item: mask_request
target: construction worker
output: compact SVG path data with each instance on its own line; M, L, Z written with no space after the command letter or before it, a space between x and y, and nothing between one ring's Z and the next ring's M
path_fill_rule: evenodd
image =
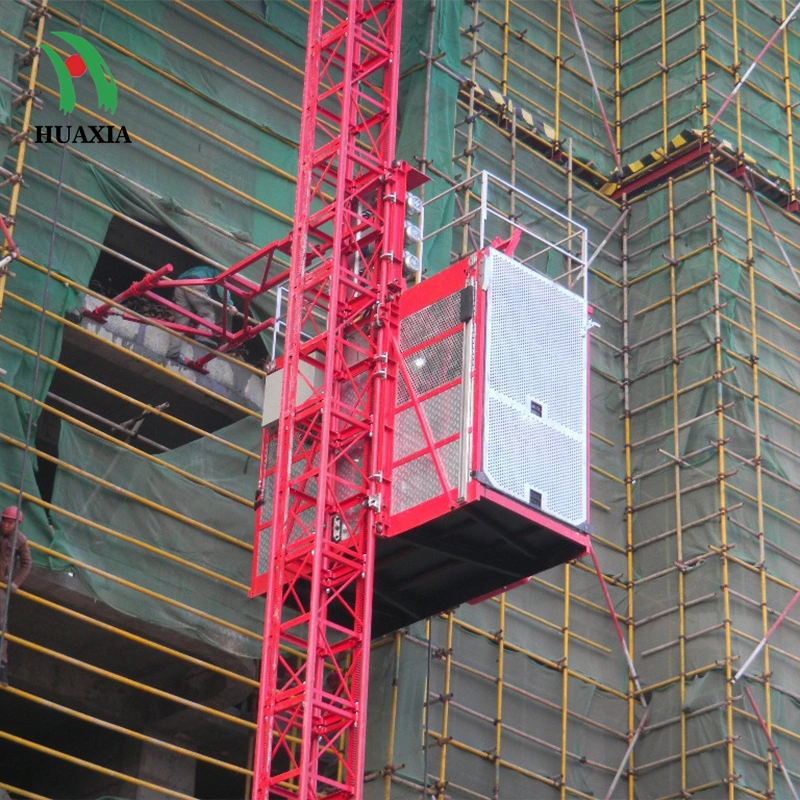
M23 520L23 514L16 505L5 508L0 519L0 580L9 584L0 592L0 620L5 618L9 592L17 590L28 576L32 563L30 550L27 539L19 528ZM0 651L0 685L8 686L7 667L8 660L6 637L3 633ZM16 530L16 542L14 540Z
M220 314L219 310L220 290L216 285L210 284L206 286L178 286L174 289L173 302L182 308L193 313L213 325L217 324ZM221 270L215 267L204 265L199 265L183 272L178 278L183 279L212 279L218 276ZM180 359L181 341L174 337L171 341L167 356L172 359ZM194 323L189 317L176 313L174 321L179 324L190 325ZM208 336L198 335L195 340L204 344L214 347L216 343L214 339Z

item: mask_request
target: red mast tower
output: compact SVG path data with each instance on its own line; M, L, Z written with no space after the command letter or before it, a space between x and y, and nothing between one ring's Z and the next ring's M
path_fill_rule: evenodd
M257 553L268 536L270 554L253 799L276 798L359 798L363 774L375 539L386 515L387 455L391 453L391 418L396 368L390 345L398 325L398 300L402 288L406 192L410 169L394 161L401 12L400 0L311 0L294 229L292 235L288 310L283 359L283 382L277 435L265 428L260 486L270 497L257 524Z

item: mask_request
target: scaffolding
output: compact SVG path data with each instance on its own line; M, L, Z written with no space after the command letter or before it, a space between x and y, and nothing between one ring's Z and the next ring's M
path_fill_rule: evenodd
M800 587L796 534L800 513L800 445L796 369L800 357L797 156L798 36L790 2L476 0L416 5L405 14L398 153L428 176L425 224L440 234L425 244L424 265L432 273L473 249L481 200L477 178L485 169L588 227L592 286L591 523L598 571L590 559L556 568L505 594L417 624L373 644L365 797L385 800L630 797L792 798L800 780L797 611L784 613ZM199 263L226 268L287 233L291 225L306 17L302 4L23 0L0 9L0 212L20 255L0 271L0 486L6 506L21 498L37 569L10 601L11 687L0 690L1 787L15 797L55 799L65 786L95 797L148 790L166 797L249 797L262 611L247 595L261 416L259 388L272 345L218 357L206 376L164 357L171 335L149 304L116 303L105 326L75 313L107 301L169 260L179 271ZM117 82L121 103L113 119L98 109L90 87L77 82L78 108L69 120L58 112L56 75L38 53L43 41L67 56L59 30L77 31L103 53ZM36 124L127 125L131 146L36 143ZM524 222L526 207L497 184L488 201L511 220ZM181 353L197 361L209 348L184 336ZM272 297L257 314L274 313Z

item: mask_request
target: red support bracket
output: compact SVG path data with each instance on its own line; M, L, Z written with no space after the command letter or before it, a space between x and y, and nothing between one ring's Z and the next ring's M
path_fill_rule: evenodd
M83 316L90 318L102 324L106 323L110 313L115 304L119 305L131 297L138 296L150 291L157 285L159 280L164 276L172 272L173 268L171 264L167 264L159 269L147 275L140 281L133 284L126 290L112 299L112 304L104 304L92 309L83 309Z
M219 346L213 351L187 365L204 373L204 366L218 354L230 351L275 325L275 318L255 323L251 310L252 302L288 281L290 271L285 267L272 275L276 254L291 252L292 233L256 251L212 278L204 279L170 278L174 268L168 264L145 276L108 302L93 309L83 309L83 315L103 325L114 312L113 307L133 297L143 297L189 319L194 324L186 325L158 319L158 325L188 336L204 335L218 340ZM216 325L177 305L157 291L174 289L179 286L202 288L214 286L218 288L223 299L221 324ZM244 320L241 330L232 331L228 322L230 304L234 304ZM244 275L245 270L254 271L259 262L263 262L260 278L256 280ZM127 316L122 312L123 317L147 325L149 319L133 315Z

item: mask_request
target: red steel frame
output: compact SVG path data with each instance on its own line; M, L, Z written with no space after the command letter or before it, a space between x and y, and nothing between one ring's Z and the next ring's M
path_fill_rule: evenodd
M275 325L273 318L254 323L250 312L252 301L286 283L290 270L284 269L270 277L275 257L278 252L288 253L292 240L290 235L259 250L222 272L214 279L168 279L173 267L169 264L151 273L114 298L112 303L102 304L93 309L84 309L84 315L104 324L112 313L136 321L148 321L136 316L114 310L115 306L134 296L143 296L191 320L190 326L159 319L159 325L189 336L198 335L217 338L218 347L189 365L203 372L206 364L218 354L230 351ZM193 286L201 290L210 286L217 286L222 300L222 318L220 324L213 324L157 293L157 290L172 289L179 286ZM244 321L240 330L234 332L228 323L229 313L228 309L235 299ZM245 269L252 268L263 262L261 280L255 281L241 274Z
M276 798L361 798L363 781L375 535L381 531L385 517L396 365L389 348L398 326L398 298L401 291L407 168L394 162L401 4L398 0L317 0L311 3L287 321L283 361L283 382L272 505L257 522L257 537L270 536L270 560L253 787L253 799ZM272 434L265 431L261 471L262 486L269 471L265 452ZM298 384L307 383L310 396L298 406ZM314 380L298 368L301 362L313 369Z
M442 438L436 438L420 405L431 396L446 391L454 386L468 383L470 379L479 384L483 376L484 342L481 335L475 337L476 352L471 375L464 375L418 395L405 365L405 359L439 341L450 340L459 329L466 331L462 321L432 338L428 338L404 352L397 336L392 344L398 363L398 380L406 385L409 400L397 407L397 414L413 406L424 444L419 450L407 454L393 462L393 470L425 453L431 459L441 491L429 499L402 511L392 509L387 535L396 536L415 528L432 518L441 516L466 501L476 500L479 489L477 482L471 479L467 485L467 497L458 498L458 486L450 487L441 458L440 449L463 435L461 429L455 429ZM481 251L474 256L469 256L431 277L401 297L400 314L403 319L450 295L459 293L471 281L475 283L485 251ZM479 458L482 427L474 422L481 419L481 397L477 396L468 431L473 440L470 465L472 474L480 469ZM485 311L485 295L476 291L474 318L478 327L482 328ZM452 356L461 360L460 350Z

